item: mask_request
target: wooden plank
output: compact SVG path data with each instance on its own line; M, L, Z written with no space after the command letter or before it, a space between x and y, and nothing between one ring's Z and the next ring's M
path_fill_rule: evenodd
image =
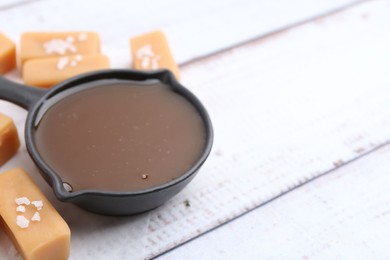
M204 60L182 67L183 83L199 96L209 110L215 126L215 150L199 175L185 190L160 209L136 217L124 218L108 218L87 213L71 205L57 202L35 168L24 149L1 170L23 165L31 174L68 222L73 232L72 247L72 259L88 258L101 259L152 256L157 255L273 198L292 188L333 168L342 161L351 160L390 140L390 92L387 87L390 81L388 70L390 63L389 54L386 50L390 42L387 33L389 3L381 0L357 7L340 14L308 24L266 40L257 41ZM24 112L5 102L0 102L0 110L7 110L16 120L19 131L23 132ZM0 234L0 258L7 257L10 246L5 237ZM17 19L19 14L6 11L8 19ZM53 25L42 24L57 29L60 22L53 18ZM15 28L18 34L23 27L15 21ZM26 19L30 22L38 29L39 22ZM113 37L112 41L119 45L119 40ZM115 53L114 43L109 47ZM70 21L70 27L77 24ZM64 29L67 21L62 21Z
M158 259L307 259L388 259L390 255L388 247L388 239L390 235L390 177L389 173L390 165L390 146L387 145L374 153L343 167L296 190L252 212L165 255Z
M40 1L38 0L2 0L0 3L0 12L5 10L13 8L17 8L21 6L22 5L28 4L35 1Z
M151 257L172 248L278 196L303 183L358 157L390 140L390 77L387 72L390 65L390 56L387 51L390 41L388 30L389 18L387 14L390 6L388 1L368 3L340 14L314 22L264 41L260 41L185 67L183 71L183 81L203 100L210 111L215 127L216 136L214 153L200 174L188 188L169 203L151 213L146 256Z
M20 34L25 31L44 30L94 30L101 33L103 44L103 51L110 56L114 67L128 67L131 61L128 43L129 37L158 28L165 30L177 61L181 63L200 57L287 26L362 1L354 0L320 0L316 1L304 0L295 0L261 1L245 0L213 1L201 0L196 2L175 0L165 1L103 1L85 0L81 8L79 0L68 0L63 2L43 0L24 6L2 11L0 17L0 22L3 26L2 30L15 40L19 39ZM85 7L91 7L90 11Z

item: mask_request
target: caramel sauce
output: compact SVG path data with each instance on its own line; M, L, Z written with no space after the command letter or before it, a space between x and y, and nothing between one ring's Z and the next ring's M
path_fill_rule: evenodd
M81 190L132 191L148 189L168 182L178 177L194 166L205 148L206 136L204 123L198 112L189 100L174 91L168 86L158 81L143 83L111 80L97 86L87 88L70 94L53 103L44 113L40 119L35 130L35 143L41 156L51 169L59 175L65 183L69 184L73 191Z

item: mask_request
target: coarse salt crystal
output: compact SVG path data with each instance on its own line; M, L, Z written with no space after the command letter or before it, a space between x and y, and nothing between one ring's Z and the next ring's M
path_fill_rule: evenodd
M25 206L19 205L16 209L17 212L26 212L26 210Z
M74 37L72 36L68 36L66 39L67 42L73 43L74 41Z
M146 69L147 68L152 67L150 68L155 69L159 68L159 64L158 63L160 59L160 55L157 55L153 52L152 47L150 44L147 44L138 49L138 50L136 54L137 58L141 60L141 67Z
M40 221L41 220L39 212L35 212L31 219L31 221Z
M75 53L77 50L76 46L72 44L72 42L66 40L60 39L52 39L52 40L45 42L43 45L46 54L51 54L56 53L62 55L63 55L68 51Z
M88 36L86 33L80 33L78 37L78 41L83 41L87 40Z
M146 56L149 57L151 57L155 55L150 44L146 44L148 45L145 45L138 49L137 53L136 54L137 58L140 59Z
M77 61L76 60L72 60L70 64L71 67L75 67L77 65Z
M79 54L75 56L75 58L77 61L81 61L83 57L81 57L83 56Z
M67 57L61 57L58 61L57 65L57 69L59 70L63 70L65 68L69 61L69 58Z
M31 222L23 216L17 216L16 219L16 224L21 228L27 228L29 226L29 222Z
M152 60L152 69L158 69L159 67L158 62L160 58L160 56L155 56Z
M39 201L32 201L31 204L33 204L36 208L38 211L42 209L43 208L43 204L42 200L37 200Z
M154 59L152 59L152 69L157 69L158 67L158 60Z
M143 57L141 63L142 68L148 68L149 66L150 61L150 57Z
M20 197L16 199L15 200L16 204L20 205L25 204L23 205L28 205L30 204L30 200L26 197Z

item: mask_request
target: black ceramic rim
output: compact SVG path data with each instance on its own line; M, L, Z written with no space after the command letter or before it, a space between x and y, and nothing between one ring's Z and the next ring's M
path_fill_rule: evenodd
M40 170L42 175L52 187L57 198L62 201L71 201L81 196L90 195L120 197L137 196L156 192L168 188L184 181L191 176L196 173L198 169L202 166L210 153L213 141L213 131L211 121L205 108L196 96L178 82L170 71L166 70L159 70L151 72L146 72L130 70L112 70L105 70L97 71L80 75L65 81L57 85L51 89L37 102L30 109L26 122L25 135L26 145L28 152L35 163ZM157 79L166 84L172 87L173 90L188 100L196 109L199 113L204 123L206 132L206 141L205 146L201 155L195 164L187 171L178 177L168 182L148 189L133 191L116 191L94 190L91 189L68 192L64 187L62 179L48 166L40 155L36 147L34 136L35 123L39 112L44 102L59 93L69 88L75 87L82 84L103 79L116 79L138 81L143 81L153 79Z

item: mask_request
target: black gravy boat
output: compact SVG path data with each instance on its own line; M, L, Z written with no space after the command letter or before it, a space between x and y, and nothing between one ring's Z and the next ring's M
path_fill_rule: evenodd
M19 84L0 77L0 98L9 101L22 107L28 110L28 114L25 126L25 141L28 152L43 177L49 184L52 188L56 196L60 201L73 203L84 209L95 213L107 215L130 215L150 210L159 206L183 189L194 177L201 167L207 158L212 148L213 136L213 131L211 122L208 114L206 110L199 100L188 90L178 82L170 71L166 70L161 70L150 72L145 72L129 70L116 70L110 69L88 73L77 76L60 83L49 89L42 89ZM35 143L34 134L35 122L42 112L42 106L55 96L70 88L77 87L83 84L104 79L113 79L137 81L143 82L147 80L156 79L170 86L172 90L185 98L196 108L204 123L206 131L206 144L200 156L193 166L187 171L177 178L166 183L145 190L117 192L115 191L83 190L70 192L65 188L60 176L49 167L39 153Z

